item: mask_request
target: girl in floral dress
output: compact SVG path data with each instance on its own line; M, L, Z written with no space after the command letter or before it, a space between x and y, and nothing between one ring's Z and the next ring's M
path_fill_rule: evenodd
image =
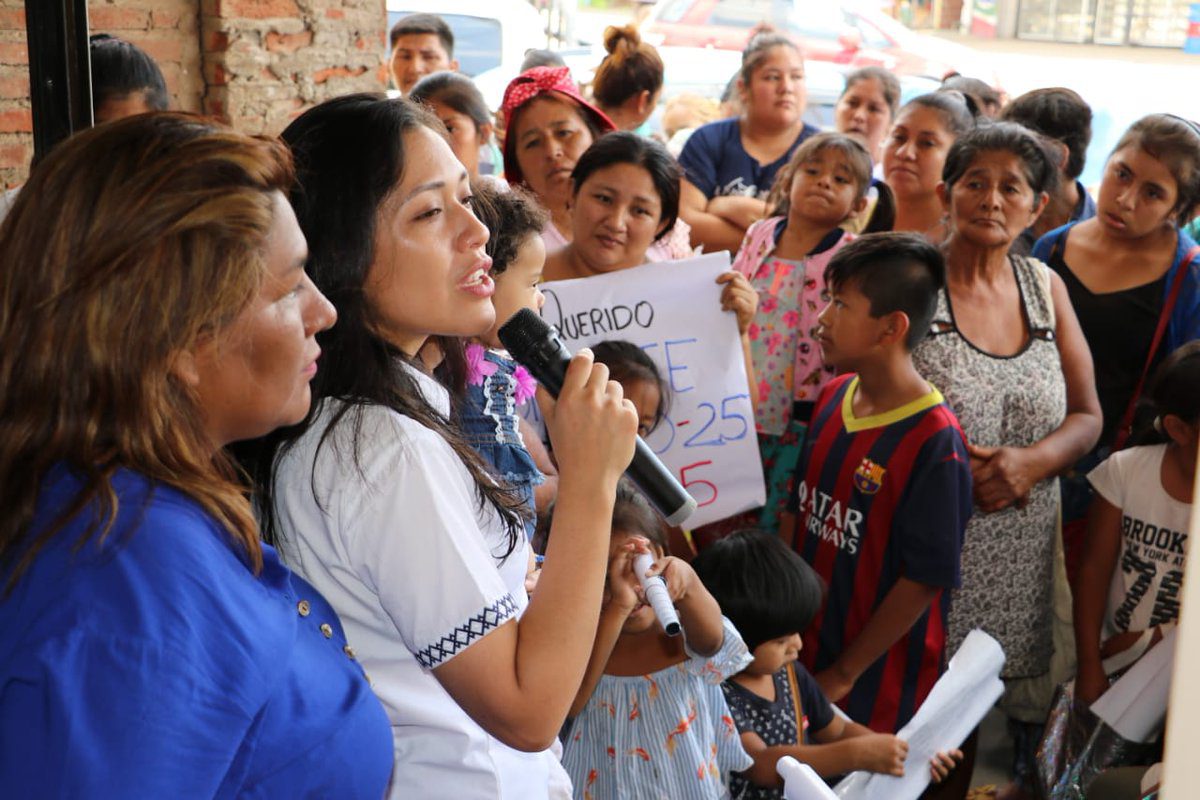
M755 525L775 529L787 496L789 479L797 461L815 398L834 372L825 365L813 333L823 301L825 267L836 252L855 237L838 226L864 211L867 205L866 194L871 185L871 157L858 141L838 133L821 133L806 140L780 172L768 201L773 215L750 226L732 268L747 277L760 296L757 316L748 331L758 394L756 415L760 449L767 487L766 504Z
M614 509L607 587L595 646L581 687L570 712L564 743L563 765L572 779L576 800L623 798L642 800L690 800L694 798L727 798L730 772L747 770L753 762L744 749L719 684L742 670L753 660L740 636L686 561L664 556L665 538L661 520L635 488L622 480ZM663 576L682 625L682 636L668 636L645 601L633 564L635 556L650 551L657 557L648 574Z

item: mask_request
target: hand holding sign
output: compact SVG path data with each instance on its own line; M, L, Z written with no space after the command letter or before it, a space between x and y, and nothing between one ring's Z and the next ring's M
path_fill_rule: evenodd
M542 284L547 300L541 316L558 330L570 350L612 339L624 339L641 347L658 365L671 393L668 413L646 441L699 505L688 526L699 526L763 504L765 494L737 317L753 312L739 292L738 278L716 283L728 273L729 254L717 253L677 262L654 263L606 275Z

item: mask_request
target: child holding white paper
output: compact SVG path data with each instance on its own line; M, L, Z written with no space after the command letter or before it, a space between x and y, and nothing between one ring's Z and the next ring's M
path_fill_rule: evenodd
M1108 676L1133 663L1174 624L1178 616L1186 559L1200 425L1200 341L1189 342L1170 354L1158 370L1148 393L1158 415L1154 424L1158 443L1128 448L1112 455L1087 475L1097 494L1090 509L1086 546L1074 587L1074 618L1078 667L1075 689L1076 699L1091 704L1109 687Z
M775 764L786 755L810 765L821 777L830 778L857 770L902 775L908 744L892 734L880 733L838 715L810 673L797 659L802 643L799 632L809 625L822 603L823 583L809 565L776 536L761 530L742 530L710 545L693 562L694 569L746 642L755 660L721 685L744 747L755 762L749 770L735 775L730 785L732 796L749 800L782 800L783 794ZM929 764L934 782L940 782L963 756L958 750L939 753Z
M720 687L721 681L743 668L751 659L741 638L686 561L664 555L666 542L661 519L632 485L622 480L614 507L608 578L595 645L580 689L569 713L569 728L564 738L563 765L573 781L576 799L667 797L678 800L727 798L730 772L747 769L753 763L742 747ZM667 635L646 600L633 565L636 555L651 551L656 559L647 575L663 575L683 629L681 637Z

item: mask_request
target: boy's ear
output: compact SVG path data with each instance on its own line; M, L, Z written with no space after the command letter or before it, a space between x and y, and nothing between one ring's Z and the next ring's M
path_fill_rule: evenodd
M889 344L896 342L904 344L911 326L909 317L902 311L896 311L885 315L881 320L884 324L879 344Z
M460 72L459 60L451 58L449 64L449 71L454 72Z

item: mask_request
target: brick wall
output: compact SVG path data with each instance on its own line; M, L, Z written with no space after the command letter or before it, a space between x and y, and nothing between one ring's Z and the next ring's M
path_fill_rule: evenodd
M163 69L173 108L214 114L248 133L276 134L304 108L340 93L382 90L386 79L381 57L386 31L384 0L88 0L90 31L112 33L143 47ZM0 0L0 187L18 186L25 178L32 153L32 120L30 107L24 0Z
M386 74L381 55L385 46L386 20L384 0L200 0L205 88L204 107L245 132L276 134L303 109L328 98L354 91L379 91L385 87Z

